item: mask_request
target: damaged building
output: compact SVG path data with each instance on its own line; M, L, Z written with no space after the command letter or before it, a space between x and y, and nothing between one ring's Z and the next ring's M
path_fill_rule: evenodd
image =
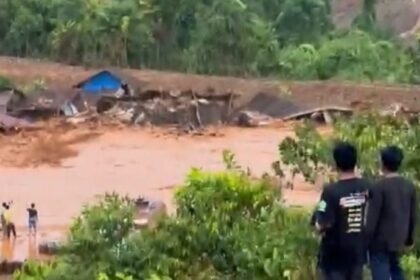
M169 91L160 91L148 90L140 95L141 102L138 105L136 112L145 114L152 124L158 125L167 124L189 124L195 127L199 127L208 125L224 123L228 121L231 111L232 99L238 97L232 93L219 93L193 92L192 90L179 92Z
M148 86L147 83L122 71L108 70L103 70L78 83L73 87L80 90L88 101L89 104L93 105L98 113L104 116L116 118L122 121L139 125L147 123L153 125L178 125L192 129L209 125L227 123L232 112L233 100L238 96L233 93L219 93L212 91L206 91L200 92L192 90L188 90L178 91L170 89L164 89Z
M139 80L121 70L102 70L90 76L73 86L73 88L79 91L83 96L87 103L89 108L101 114L112 109L116 110L117 101L121 98L133 97L140 90L142 82Z
M193 92L192 90L176 92L172 91L160 91L151 89L144 91L134 99L123 101L124 99L120 99L119 103L126 103L126 109L128 104L134 105L132 123L137 124L141 124L148 123L154 125L178 125L188 130L192 130L206 126L211 125L223 124L229 121L232 110L233 101L237 96L232 93L226 93L210 94Z
M72 117L87 110L87 105L81 93L70 90L61 90L58 89L54 90L41 90L33 92L29 94L25 94L19 91L14 91L8 101L6 106L7 114L14 117L34 121L40 119L44 119L56 116L61 116Z
M102 70L80 82L73 87L78 89L84 94L88 97L112 96L114 97L133 96L136 91L139 84L139 80L120 70Z
M11 99L16 95L22 95L23 93L17 89L11 88L7 88L0 91L0 131L3 133L8 133L12 132L17 131L22 128L27 128L32 127L31 123L25 120L11 116L8 113L7 106Z
M40 90L29 94L16 90L10 90L7 95L0 96L0 104L7 115L16 118L31 121L60 116L73 117L85 112L92 112L91 108L102 117L133 125L177 126L185 132L189 132L203 128L207 126L230 124L251 127L267 125L277 120L297 120L306 118L317 119L321 118L323 123L330 123L336 114L351 114L351 110L329 106L321 108L303 108L284 96L268 93L262 93L248 94L210 90L211 88L176 90L170 87L157 89L137 79L131 79L129 84L124 80L112 73L104 70L81 82L74 88L65 90L59 89ZM132 88L136 89L135 94Z

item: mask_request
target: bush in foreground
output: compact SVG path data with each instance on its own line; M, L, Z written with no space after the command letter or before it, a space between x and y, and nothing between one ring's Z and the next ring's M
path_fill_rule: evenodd
M219 279L315 279L316 240L308 227L308 216L306 212L286 209L279 203L279 192L265 179L253 180L243 172L231 171L216 173L208 173L194 169L189 175L184 186L179 189L176 195L178 210L177 215L162 220L156 228L138 232L132 231L132 204L127 200L114 195L108 195L99 204L87 207L72 228L66 248L53 264L48 266L38 265L32 263L16 274L15 280L37 279L119 280L138 279L159 280L178 279L182 280Z

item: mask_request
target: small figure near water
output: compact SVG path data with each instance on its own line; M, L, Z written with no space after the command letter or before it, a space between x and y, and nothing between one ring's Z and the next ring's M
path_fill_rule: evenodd
M29 235L31 234L36 235L37 231L38 216L38 212L36 208L34 203L31 203L30 207L28 209L27 207L28 217L28 227Z
M14 224L10 210L10 208L13 203L13 201L12 201L8 203L5 203L4 201L3 205L4 211L3 209L2 218L2 224L4 224L3 234L4 234L6 238L10 238L12 234L15 239L17 237L16 232L15 224Z
M7 228L6 221L4 217L4 212L6 211L7 205L4 201L2 204L2 209L0 215L1 224L2 234L3 238L6 238L7 236Z

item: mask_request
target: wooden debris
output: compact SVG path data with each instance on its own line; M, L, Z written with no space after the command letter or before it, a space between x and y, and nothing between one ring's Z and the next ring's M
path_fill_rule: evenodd
M134 222L135 229L139 230L147 228L154 227L160 218L165 217L167 213L166 204L160 201L154 201L146 199L143 197L139 197L136 201L137 210L135 215Z
M349 108L345 107L333 106L327 106L323 107L319 107L308 110L298 112L290 115L283 118L284 121L304 119L305 118L309 118L317 120L319 120L328 124L332 123L333 121L333 115L339 114L346 115L351 115L353 112L353 110Z
M0 258L0 275L11 275L16 271L22 268L23 264L24 264L24 260L14 260L10 261L6 260Z
M57 240L50 240L48 241L44 241L40 243L38 247L38 251L40 254L47 255L53 255L57 254L61 246L61 242L60 242Z
M272 121L272 118L269 117L264 115L257 112L247 111L241 111L238 116L237 123L239 126L246 127L256 127L265 126L269 125Z

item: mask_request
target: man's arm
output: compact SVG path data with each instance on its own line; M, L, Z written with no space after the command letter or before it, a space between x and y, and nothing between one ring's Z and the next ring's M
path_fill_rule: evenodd
M313 220L316 228L319 232L322 232L331 227L332 227L335 221L335 210L334 197L329 188L328 187L323 190L320 201L314 214Z
M312 216L311 214L310 225L311 227L315 227L316 221L316 211L317 210L313 211Z
M373 185L369 190L368 202L366 211L367 211L366 219L365 224L365 230L366 236L368 241L370 241L375 233L378 223L381 212L382 204L383 202L382 193L379 185Z
M410 204L410 213L409 226L409 230L405 246L410 246L414 245L414 236L416 224L417 214L417 207L416 202L417 200L416 195L416 191L414 187L413 188Z

